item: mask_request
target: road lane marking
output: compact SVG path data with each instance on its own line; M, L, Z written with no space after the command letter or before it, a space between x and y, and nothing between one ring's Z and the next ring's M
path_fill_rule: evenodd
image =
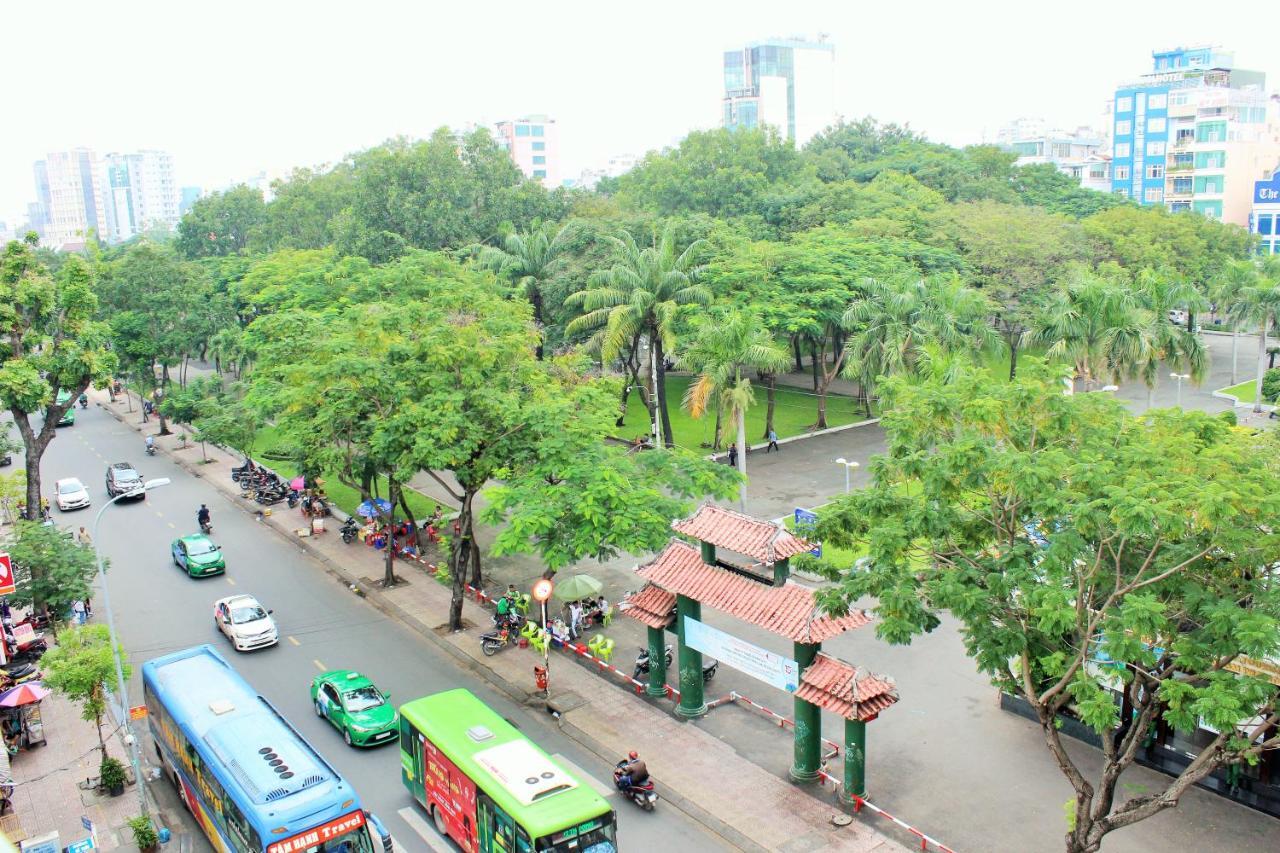
M158 510L155 511L156 516L162 518L164 517L162 512Z
M607 798L617 793L616 787L611 786L598 779L562 754L556 753L551 756L579 778L584 780L603 797Z
M237 585L234 579L229 577L225 578L228 584L233 586Z
M300 646L300 642L293 636L289 635L287 638L292 645L296 646Z
M172 522L167 522L168 526L173 529L176 529L176 525Z
M420 814L418 809L413 807L405 807L398 811L399 816L416 832L431 849L437 853L454 853L453 848L431 827L427 823ZM403 849L397 845L395 849Z
M326 669L322 662L316 659L313 659L313 664L322 672L326 671Z

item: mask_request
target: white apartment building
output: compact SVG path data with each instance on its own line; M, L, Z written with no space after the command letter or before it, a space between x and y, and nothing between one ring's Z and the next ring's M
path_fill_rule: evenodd
M723 53L724 93L722 107L722 126L729 129L773 126L784 137L801 146L839 119L835 91L835 46L827 42L796 39L768 39Z
M109 239L110 232L102 163L91 149L79 148L67 151L49 153L45 160L37 161L34 166L39 206L43 208L43 222L37 226L44 244L52 248L82 243L92 230L102 239Z
M180 217L179 210L180 197L175 175L172 155L167 152L155 150L144 150L127 154L108 154L105 159L114 203L117 198L117 176L124 179L129 203L128 213L132 223L132 232L117 239L124 239L152 228L175 229ZM116 210L116 220L122 219L120 213Z
M554 189L561 186L558 131L555 120L545 115L531 115L521 118L499 122L493 128L495 139L510 155L517 166L526 176L538 180L548 189Z
M1107 144L1104 134L1087 127L1081 127L1071 131L1051 127L1041 118L1023 117L1012 122L997 132L997 146L1018 155L1015 165L1053 164L1060 171L1076 179L1083 188L1111 192L1111 178L1110 157L1106 154Z

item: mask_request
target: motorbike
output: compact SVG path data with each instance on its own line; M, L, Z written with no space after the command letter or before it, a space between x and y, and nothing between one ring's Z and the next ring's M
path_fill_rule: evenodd
M146 444L145 451L146 456L154 456L156 452L156 447L154 443Z
M517 643L519 635L519 630L522 620L517 617L493 631L485 633L481 637L482 652L487 656L492 656L507 646Z
M210 521L201 521L199 523L201 531L203 534L207 535L211 534L213 529Z
M294 489L290 489L286 498L287 506L291 509L296 508L301 498L301 497L298 491Z
M359 526L355 521L353 517L349 516L343 524L340 529L342 539L345 544L351 544L356 540Z
M655 791L653 782L650 778L637 785L631 785L624 789L620 788L623 794L637 805L646 811L654 811L658 797ZM617 786L623 767L627 764L626 760L618 762L615 766L614 779Z
M640 680L650 672L649 648L642 648L634 664L633 679ZM703 678L704 684L710 682L714 677L718 669L718 661L711 660L703 663ZM668 671L673 661L672 648L668 643L665 648L665 660Z
M81 409L87 409L88 405L88 400L87 396L81 395L79 402Z
M4 689L34 680L38 680L42 675L35 663L31 662L11 662L0 667L0 689Z

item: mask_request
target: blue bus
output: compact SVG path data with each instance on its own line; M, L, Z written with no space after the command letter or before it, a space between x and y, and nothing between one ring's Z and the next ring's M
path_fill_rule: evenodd
M208 644L147 661L142 668L148 722L164 769L218 853L372 853L383 848L380 840L375 846L373 820L364 810L352 786L309 745L302 736Z

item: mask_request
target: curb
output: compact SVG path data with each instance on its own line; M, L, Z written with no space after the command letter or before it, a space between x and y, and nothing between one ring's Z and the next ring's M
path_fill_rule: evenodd
M329 556L313 548L305 539L290 537L286 531L264 522L265 527L319 562L326 572L349 588L353 587L381 613L399 621L425 638L435 647L443 650L466 671L477 675L486 683L519 705L535 707L539 704L532 693L508 681L482 665L451 644L442 640L433 629L416 616L388 599L378 589L371 589L350 574ZM709 831L740 849L767 853L767 849L757 844L730 825L711 814L682 795L665 790L660 794L676 808ZM571 739L603 760L613 764L604 746L562 717L555 717L557 727ZM193 477L208 479L190 463L173 455L169 450L158 446L159 450ZM252 516L251 511L228 490L215 485L242 512ZM103 406L105 410L122 423L129 425L114 409Z
M1247 408L1252 409L1255 403L1251 402L1241 402L1237 396L1225 393L1222 389L1211 392L1213 398L1225 400L1231 402L1233 408ZM1260 405L1261 411L1273 412L1280 408L1280 406L1265 403Z
M779 446L809 439L842 432L879 423L881 419L877 417L860 421L813 431L778 439L777 443ZM746 446L747 453L769 448L768 442L762 442ZM727 457L727 451L709 454L705 458L715 462Z

